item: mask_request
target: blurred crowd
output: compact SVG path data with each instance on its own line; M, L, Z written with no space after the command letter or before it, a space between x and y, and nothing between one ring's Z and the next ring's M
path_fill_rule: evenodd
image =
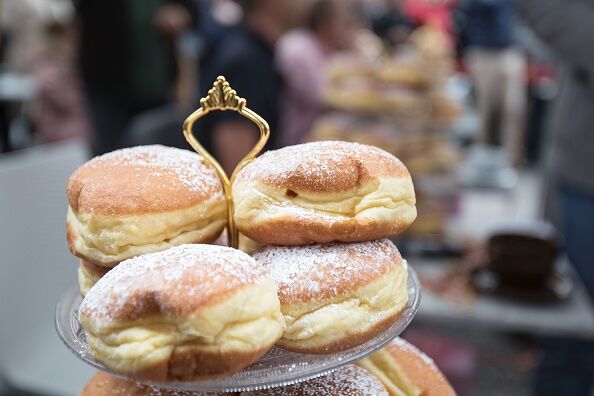
M272 131L267 150L310 140L337 138L379 145L403 158L417 179L440 176L463 160L463 153L474 152L473 172L495 156L509 174L533 165L544 171L547 181L543 200L546 216L564 235L566 252L594 300L594 182L594 140L590 130L594 124L594 57L589 53L594 35L594 0L300 0L0 0L0 150L7 152L35 144L78 138L87 142L93 156L131 145L158 143L187 148L181 132L182 121L208 92L217 76L223 75L253 111L266 119ZM594 346L591 341L547 338L537 378L537 395L587 395L594 385ZM258 139L258 128L234 112L213 112L196 124L196 136L229 173ZM421 232L436 229L444 210L418 182ZM477 120L468 136L462 132L454 148L443 131L464 130L471 112Z

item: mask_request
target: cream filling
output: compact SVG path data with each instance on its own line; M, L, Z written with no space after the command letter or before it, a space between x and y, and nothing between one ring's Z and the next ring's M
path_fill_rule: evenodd
M121 372L132 373L152 367L170 359L176 351L190 350L196 353L230 353L230 360L234 352L254 352L272 345L282 334L285 327L275 286L271 280L268 279L255 285L245 287L224 301L190 315L175 315L155 316L134 321L115 321L93 320L81 315L81 322L86 331L88 341L95 358L114 370Z
M223 228L226 222L225 201L218 199L214 199L186 209L165 213L142 215L114 217L81 213L76 214L70 207L68 208L67 221L77 235L75 242L76 251L86 257L102 263L116 263L138 255L164 250L172 246L199 241L219 234Z
M238 224L243 224L247 226L267 221L271 218L286 216L318 216L327 221L339 221L353 218L391 221L395 218L408 222L412 222L416 216L414 188L410 178L389 179L378 179L361 187L360 190L335 193L316 193L292 191L298 195L291 197L286 190L263 185L258 186L253 183L235 182L233 190L233 197L235 204L235 218Z
M388 390L391 396L421 396L423 393L414 383L393 357L385 350L383 349L356 363L360 366L366 369L379 379Z
M384 320L395 315L405 307L408 301L407 282L407 275L406 266L399 269L393 270L381 278L358 290L351 295L338 297L308 304L301 304L281 305L285 321L287 327L279 344L289 346L293 345L301 347L317 347L333 343L353 334L363 333Z
M86 270L82 264L80 264L77 271L79 286L80 291L83 298L88 292L91 288L100 278L95 276L91 274Z

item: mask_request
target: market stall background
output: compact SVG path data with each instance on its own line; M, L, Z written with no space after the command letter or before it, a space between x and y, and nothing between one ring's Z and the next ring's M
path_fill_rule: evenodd
M420 277L424 289L418 317L404 336L433 358L460 395L533 394L536 373L542 354L541 339L555 337L594 341L594 313L590 295L561 248L559 230L542 239L554 238L560 249L552 272L541 269L553 287L518 282L510 295L493 283L499 280L488 265L490 236L513 233L530 238L551 226L542 222L545 185L546 114L557 93L558 78L553 53L517 16L512 18L515 32L513 48L520 48L524 65L520 82L523 101L515 102L521 118L522 132L517 138L520 155L505 140L505 111L483 107L476 79L491 77L475 75L462 44L475 43L477 32L468 27L466 1L367 1L353 1L353 18L338 31L352 41L323 52L320 69L312 69L322 82L307 93L316 92L311 122L293 141L346 140L379 146L402 159L413 175L418 199L418 220L406 235L394 240ZM0 263L0 385L0 394L75 395L92 375L92 370L76 360L63 346L54 331L53 312L61 293L75 281L76 261L68 253L64 243L65 184L67 177L96 151L96 97L78 62L85 15L77 1L5 0L0 3L0 131L0 252L4 253ZM161 81L169 95L150 104L119 101L117 92L110 100L127 113L104 112L123 126L116 146L161 143L188 148L180 131L184 117L195 108L217 47L241 19L241 9L232 1L154 2L158 6L175 4L189 11L164 12L167 40L177 69ZM486 116L499 120L488 132L498 136L483 137ZM285 101L279 92L278 101L288 106L296 101ZM283 119L273 133L283 133ZM292 11L305 19L306 9ZM502 100L501 93L493 93L491 100ZM123 59L104 59L107 65ZM303 57L314 56L303 50Z

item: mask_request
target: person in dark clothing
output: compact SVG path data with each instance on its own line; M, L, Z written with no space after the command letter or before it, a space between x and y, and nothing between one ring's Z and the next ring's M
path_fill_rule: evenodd
M86 92L94 134L93 152L98 154L113 150L121 146L126 128L131 118L141 112L168 103L176 72L172 43L181 32L191 27L197 15L192 0L103 0L101 1L76 1L77 12L80 24L80 60L81 72Z
M266 148L275 148L279 115L279 102L282 89L282 80L275 64L274 47L279 38L292 26L295 15L295 6L298 2L287 0L244 0L239 2L244 12L242 23L217 46L215 54L203 70L204 76L203 81L210 81L201 87L201 97L205 96L218 75L223 75L239 95L247 100L247 106L265 119L271 128L271 136ZM236 165L258 140L259 135L257 126L233 111L211 113L197 124L197 133L200 140L204 145L217 159L229 175Z
M525 81L525 56L516 44L515 33L517 18L511 0L464 0L460 7L460 14L463 19L463 27L460 38L466 67L472 80L477 106L481 117L480 142L492 146L503 146L513 164L518 165L522 162L525 112L527 91Z
M549 126L551 140L547 160L548 194L545 199L546 214L562 231L565 242L565 250L570 262L581 277L590 296L594 302L594 197L594 140L593 136L594 112L594 57L589 50L594 46L594 0L514 0L520 14L528 25L549 47L560 66L559 93L553 104ZM556 395L590 396L594 388L594 341L584 339L552 338L545 339L541 361L536 374L535 395L541 396Z
M397 46L404 43L412 31L419 25L413 21L401 10L402 0L385 0L383 10L382 12L372 16L371 20L373 32L392 46Z
M516 13L510 0L466 0L461 3L460 9L465 17L465 27L462 38L465 46L499 49L507 48L515 44L515 39L514 35L516 18Z

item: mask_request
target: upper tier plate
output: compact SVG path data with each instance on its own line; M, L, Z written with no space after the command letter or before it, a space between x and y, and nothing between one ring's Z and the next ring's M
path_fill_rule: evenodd
M196 382L178 382L163 384L150 384L159 387L181 390L237 392L284 386L324 375L344 365L361 359L381 348L403 332L410 323L417 312L420 301L420 285L417 275L409 266L408 289L409 302L398 319L392 326L372 339L361 345L338 353L327 355L317 355L293 353L277 348L273 348L255 363L240 372L221 378ZM78 357L87 363L99 369L121 377L126 378L114 372L95 360L90 353L84 332L78 320L78 309L82 300L77 284L67 290L58 303L55 314L55 323L58 334L67 347Z

